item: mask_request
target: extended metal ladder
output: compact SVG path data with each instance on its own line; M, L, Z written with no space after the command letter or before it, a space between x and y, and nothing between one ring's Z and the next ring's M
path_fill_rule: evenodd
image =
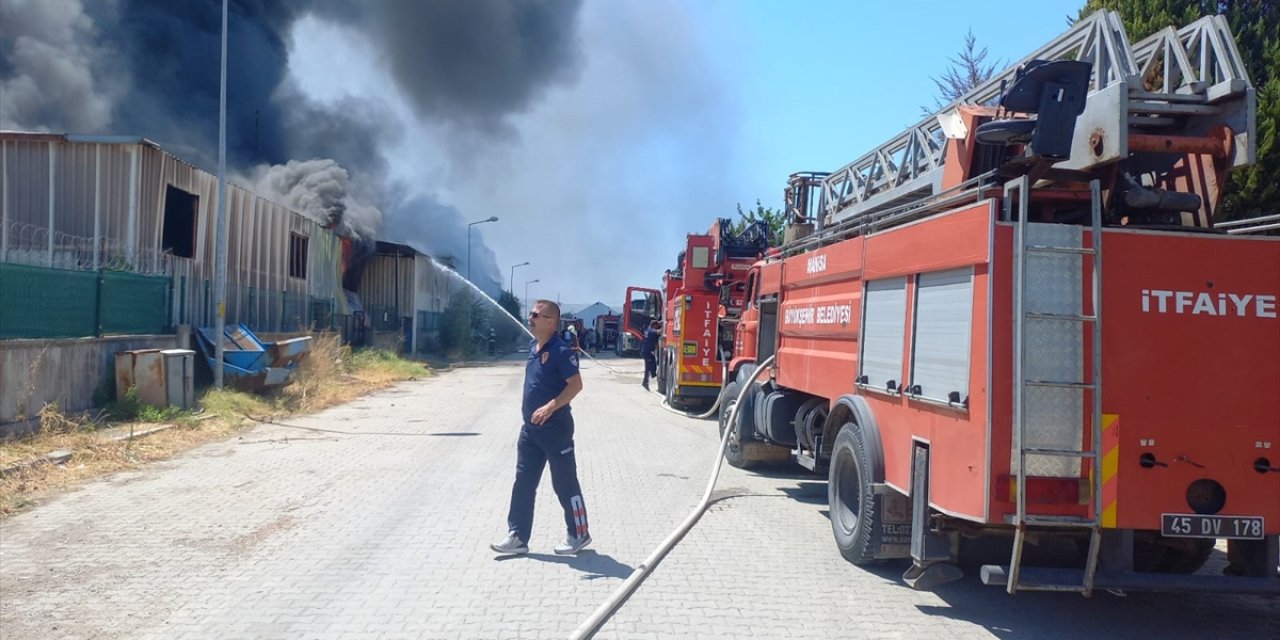
M1028 222L1029 178L1023 177L1006 183L1004 203L1006 220L1016 204L1014 323L1014 377L1013 464L1016 481L1016 514L1012 522L1016 527L1007 585L1009 594L1020 590L1075 591L1091 594L1100 548L1102 476L1099 466L1101 458L1101 341L1102 208L1100 181L1090 181L1092 229L1091 243L1085 246L1083 226ZM1091 535L1082 584L1023 584L1019 581L1026 531L1027 527L1087 529ZM1091 517L1028 514L1026 489L1029 466L1038 465L1040 475L1081 478L1083 462L1090 463L1089 501ZM1082 324L1092 325L1090 375L1084 376ZM1089 301L1086 306L1082 272L1086 258L1092 261ZM1085 396L1089 397L1091 437L1086 441L1083 433Z
M1089 101L1103 93L1097 105L1088 108L1078 124L1077 136L1097 135L1106 142L1100 152L1082 148L1058 168L1083 170L1108 165L1129 155L1128 131L1147 130L1161 134L1197 134L1189 118L1210 113L1236 135L1232 165L1252 164L1255 146L1254 100L1248 74L1224 15L1206 16L1181 28L1166 27L1131 46L1118 12L1101 10L1081 19L1061 34L959 98L841 168L822 177L821 211L815 218L817 231L838 223L877 219L883 212L938 196L942 190L946 150L953 139L965 137L951 118L958 106L994 104L1023 64L1033 60L1079 60L1093 64ZM1169 130L1181 120L1188 120L1184 130ZM1150 89L1147 78L1159 79L1158 89Z

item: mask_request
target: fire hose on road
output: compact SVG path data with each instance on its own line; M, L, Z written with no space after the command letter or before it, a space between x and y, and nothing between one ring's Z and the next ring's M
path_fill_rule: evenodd
M679 543L698 521L710 504L711 496L718 479L729 437L733 430L738 409L745 395L752 387L751 383L770 367L774 359L773 355L759 365L751 377L745 380L727 419L711 474L701 501L679 526L644 560L607 600L603 603L573 632L571 639L591 638L609 618L615 613L673 548Z

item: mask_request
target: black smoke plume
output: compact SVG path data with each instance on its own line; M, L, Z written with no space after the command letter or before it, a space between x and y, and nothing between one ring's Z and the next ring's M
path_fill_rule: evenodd
M334 0L230 0L228 27L227 150L229 167L237 176L250 177L294 160L331 170L330 160L349 174L348 191L338 196L349 208L387 209L401 205L391 200L382 148L399 133L383 102L375 97L322 106L310 102L288 79L290 27L308 14L359 31L377 50L398 87L420 119L454 126L463 136L506 131L506 118L531 106L550 84L572 80L581 57L577 33L580 0L438 0L430 2L338 2ZM222 2L215 0L0 0L0 129L143 135L206 170L216 169ZM375 235L378 228L352 221L354 233ZM448 246L449 253L465 256L466 246ZM442 224L452 239L457 224Z

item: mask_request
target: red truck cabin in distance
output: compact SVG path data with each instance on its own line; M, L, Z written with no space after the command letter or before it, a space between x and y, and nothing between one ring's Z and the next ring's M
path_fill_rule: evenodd
M609 351L616 350L618 341L619 333L620 316L613 314L601 314L595 318L594 325L597 349Z
M639 356L644 335L651 322L655 320L661 322L663 312L662 291L640 287L627 287L626 292L625 303L622 320L615 351L618 356Z
M746 286L746 277L753 263L763 255L768 246L768 227L762 222L746 224L736 234L729 219L718 219L706 234L691 234L687 236L685 249L678 255L676 269L665 272L663 280L665 306L662 338L659 345L658 388L671 406L681 409L714 402L723 386L723 370L733 350L734 330L741 312Z
M829 477L830 516L837 547L854 564L910 557L905 582L922 590L959 577L955 555L960 536L1013 535L1009 564L983 566L982 580L1009 590L1162 590L1280 593L1280 319L1280 238L1228 233L1213 224L1228 171L1255 160L1254 95L1224 19L1215 15L1129 46L1117 14L1100 11L953 105L839 171L792 180L787 202L817 201L816 212L796 219L812 231L752 267L721 407L721 428L731 430L728 460L740 468L783 454ZM1077 540L1082 560L1075 570L1024 566L1025 543L1051 536ZM776 353L775 363L746 397L733 425L726 420L739 384L763 360ZM1193 575L1212 553L1216 539L1228 542L1229 575ZM1143 75L1164 73L1163 89L1141 84ZM1177 65L1200 60L1195 75Z

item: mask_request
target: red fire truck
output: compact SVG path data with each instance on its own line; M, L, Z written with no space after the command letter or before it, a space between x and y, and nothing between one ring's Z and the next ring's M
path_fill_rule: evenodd
M715 401L723 384L723 369L732 349L733 333L742 308L747 273L753 263L763 255L769 244L768 228L765 222L749 222L736 234L729 219L718 219L706 234L691 234L687 236L685 249L679 253L675 269L664 273L663 291L629 288L627 296L637 295L649 301L663 300L662 333L658 349L657 389L672 407L682 409Z
M615 349L618 356L640 356L641 345L646 331L652 321L656 320L661 321L663 305L661 291L639 287L627 287L621 329Z
M787 190L788 209L806 235L752 266L721 406L721 431L730 430L728 461L739 467L784 457L828 476L831 525L841 555L858 565L895 557L913 560L903 580L921 590L960 577L955 563L960 537L1009 535L1013 544L1009 563L982 567L982 580L1009 590L1191 590L1280 593L1280 319L1280 240L1214 226L1227 173L1255 161L1254 94L1225 20L1218 15L1162 31L1131 47L1117 14L1099 11L958 101L836 172L794 176ZM1084 557L1078 570L1024 566L1027 543L1075 539ZM1192 575L1224 538L1229 548L1227 576ZM727 419L743 382L771 355L777 358L745 396L733 425Z
M596 345L598 350L616 350L619 333L620 316L611 313L596 316L594 323L594 327L596 339Z

